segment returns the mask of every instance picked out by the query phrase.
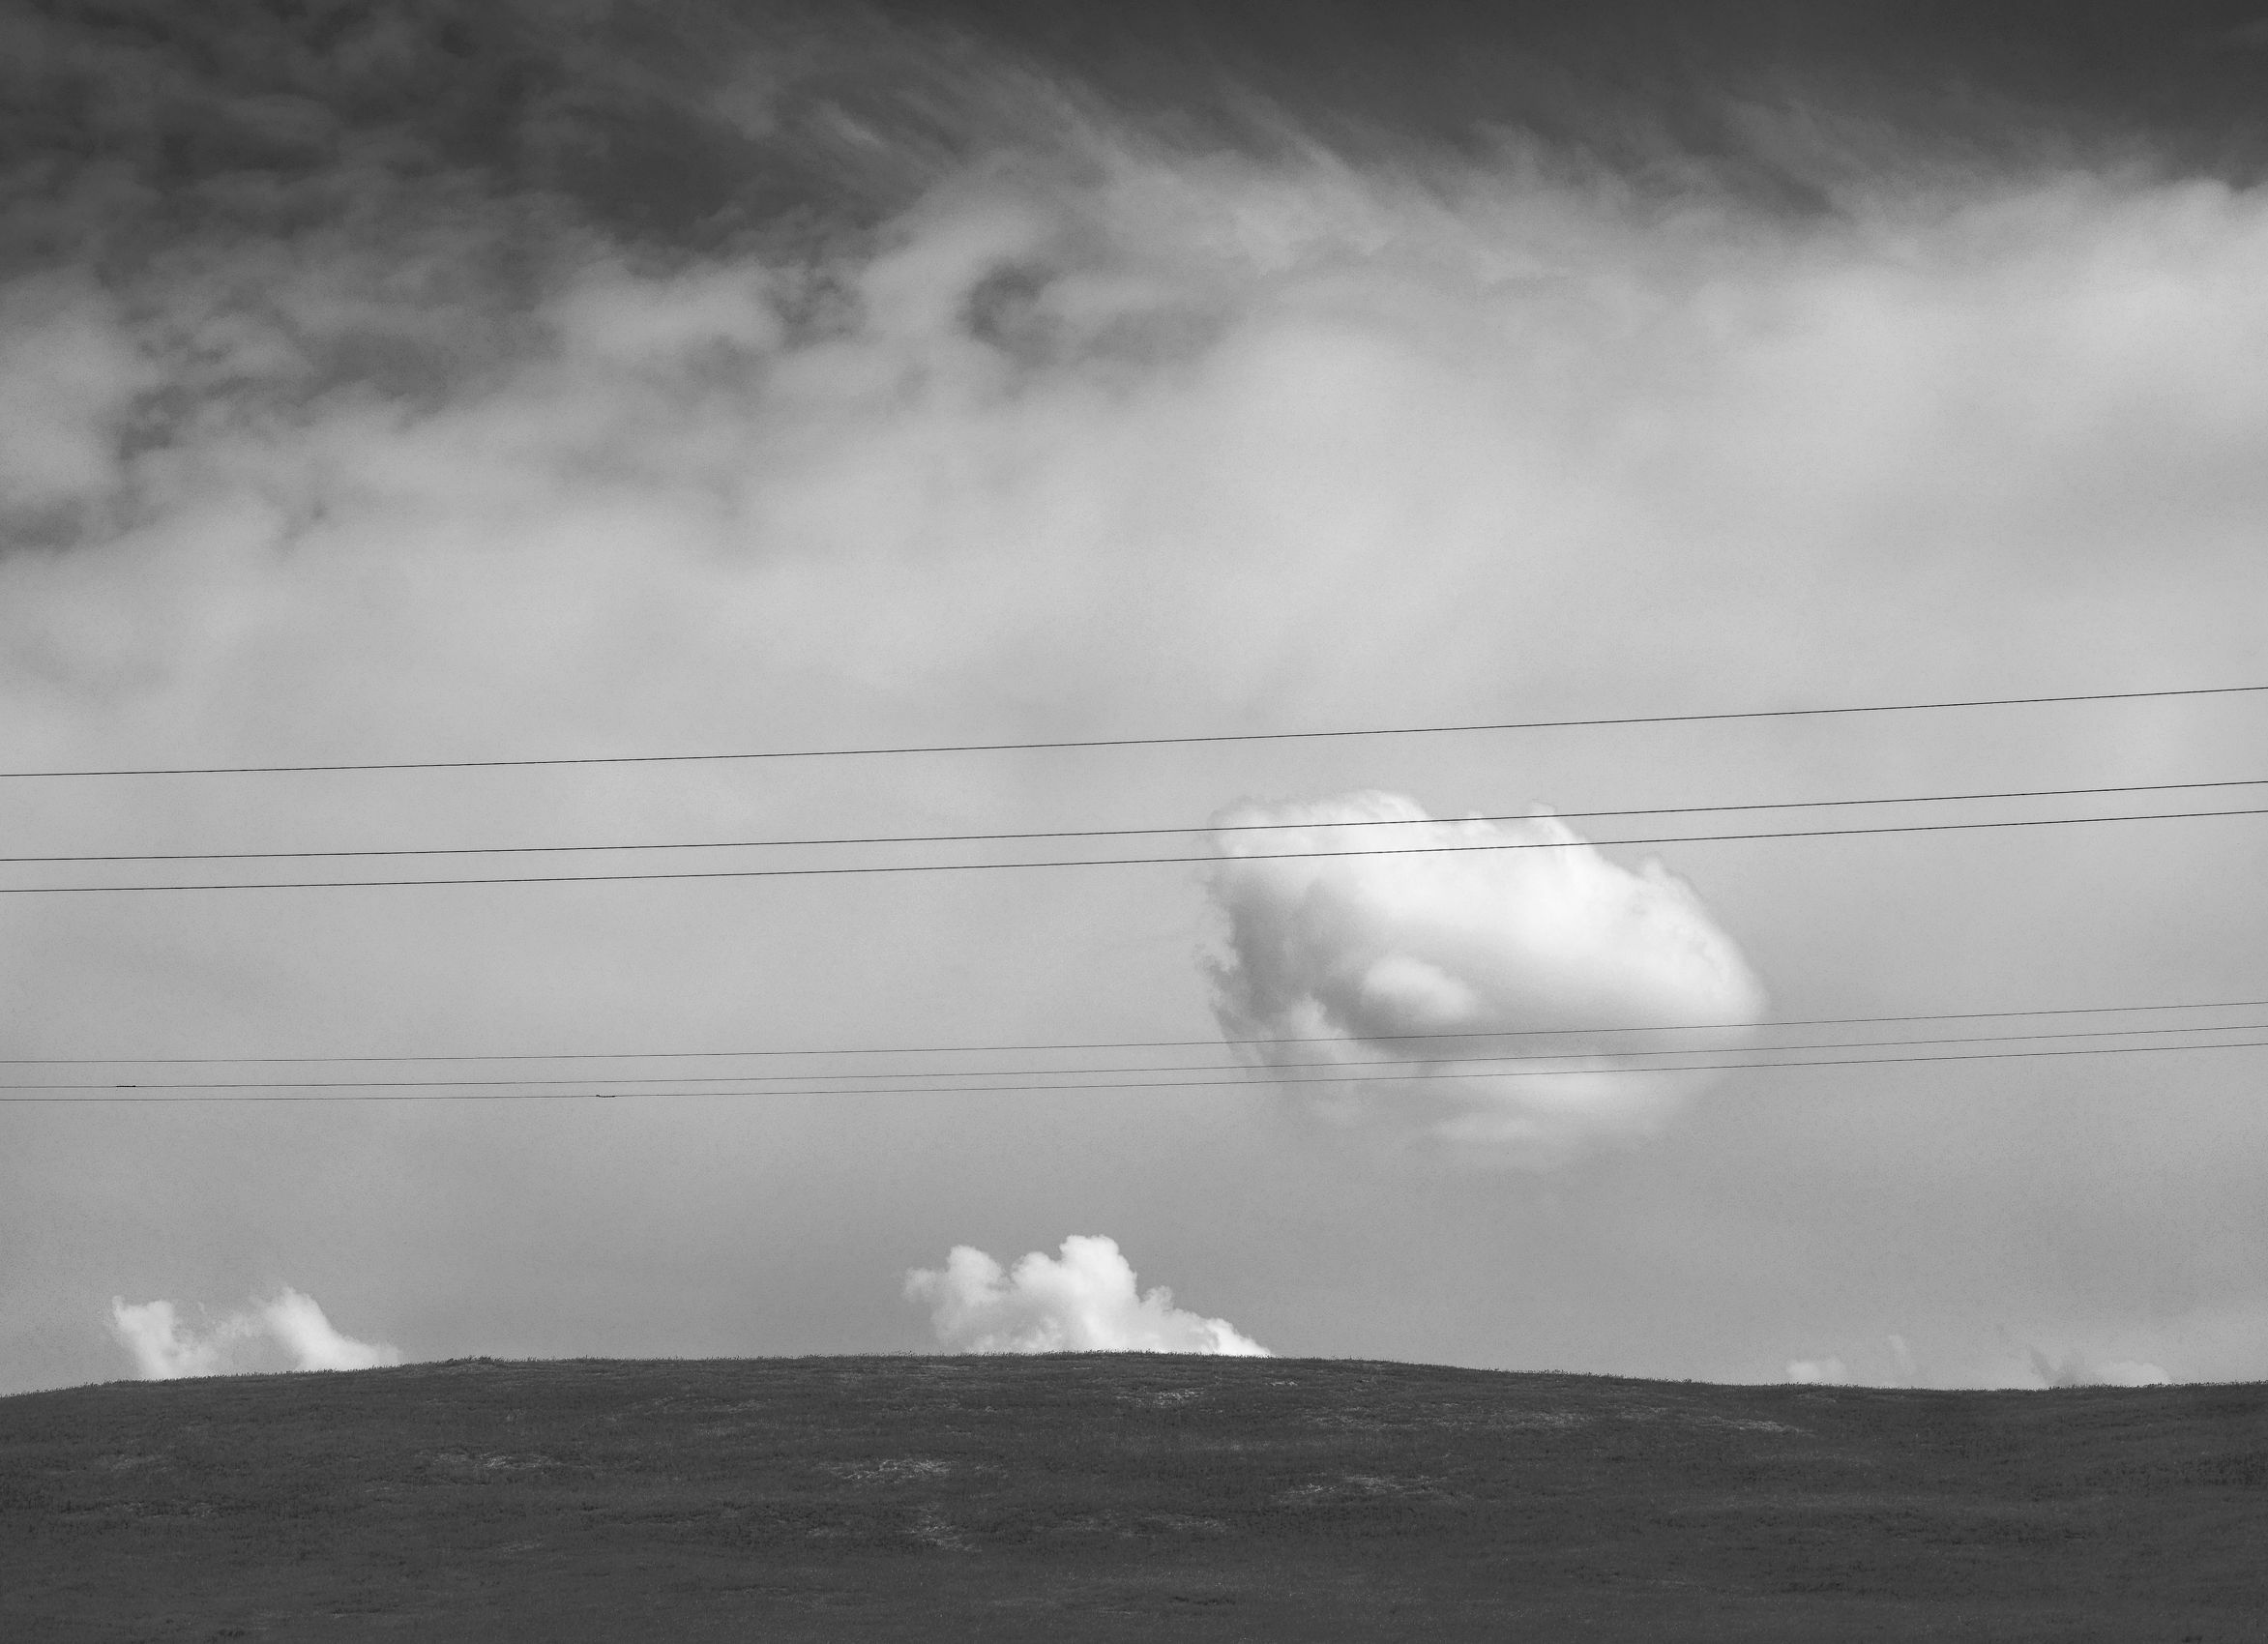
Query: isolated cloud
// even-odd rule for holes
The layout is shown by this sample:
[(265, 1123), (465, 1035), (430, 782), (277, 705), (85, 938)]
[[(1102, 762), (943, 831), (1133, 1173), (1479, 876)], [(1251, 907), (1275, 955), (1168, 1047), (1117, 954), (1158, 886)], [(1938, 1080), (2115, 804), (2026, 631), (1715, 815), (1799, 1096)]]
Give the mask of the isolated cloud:
[[(1323, 1113), (1352, 1122), (1384, 1120), (1526, 1163), (1550, 1163), (1589, 1141), (1644, 1136), (1713, 1075), (1635, 1073), (1610, 1053), (1664, 1043), (1607, 1031), (1622, 1026), (1750, 1025), (1760, 1017), (1765, 996), (1739, 951), (1688, 886), (1653, 861), (1635, 870), (1618, 866), (1548, 813), (1508, 823), (1432, 819), (1411, 799), (1365, 791), (1311, 804), (1241, 806), (1218, 817), (1210, 892), (1225, 922), (1225, 947), (1212, 965), (1216, 1011), (1226, 1037), (1249, 1056), (1282, 1074), (1286, 1090), (1371, 1061), (1421, 1057), (1360, 1084), (1315, 1082), (1308, 1099)], [(1698, 1043), (1734, 1046), (1739, 1039), (1716, 1034)]]
[(133, 1355), (139, 1374), (145, 1381), (256, 1372), (357, 1369), (400, 1364), (403, 1356), (392, 1345), (360, 1341), (337, 1331), (313, 1298), (287, 1287), (268, 1302), (227, 1315), (199, 1332), (183, 1326), (170, 1300), (133, 1305), (114, 1297), (111, 1309), (113, 1334)]
[(1786, 1365), (1785, 1378), (1789, 1383), (1815, 1385), (1841, 1385), (1850, 1380), (1847, 1368), (1840, 1358), (1829, 1357), (1815, 1360), (1791, 1360)]
[(942, 1269), (911, 1271), (905, 1281), (906, 1297), (929, 1305), (936, 1339), (948, 1351), (987, 1354), (1076, 1351), (1134, 1351), (1266, 1357), (1269, 1351), (1220, 1318), (1207, 1318), (1173, 1306), (1171, 1292), (1162, 1285), (1137, 1293), (1134, 1272), (1110, 1237), (1075, 1235), (1064, 1240), (1059, 1258), (1031, 1251), (1006, 1272), (991, 1256), (971, 1247), (955, 1247)]

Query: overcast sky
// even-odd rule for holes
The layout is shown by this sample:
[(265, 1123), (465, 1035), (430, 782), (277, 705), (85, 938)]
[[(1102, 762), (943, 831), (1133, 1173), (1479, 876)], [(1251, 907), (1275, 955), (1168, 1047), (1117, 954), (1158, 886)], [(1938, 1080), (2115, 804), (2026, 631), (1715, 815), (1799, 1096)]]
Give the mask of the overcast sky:
[[(2268, 16), (2245, 6), (1140, 6), (812, 7), (546, 0), (280, 6), (122, 2), (0, 11), (0, 768), (15, 771), (462, 760), (1075, 740), (1571, 719), (2268, 684), (2268, 201), (2257, 186)], [(442, 1102), (18, 1104), (0, 1112), (0, 1391), (222, 1365), (461, 1356), (775, 1354), (1117, 1341), (1751, 1381), (1809, 1375), (1950, 1386), (2268, 1375), (2268, 1051), (2239, 1049), (1645, 1077), (1600, 1070), (1617, 1042), (1565, 1035), (1562, 1085), (1463, 1060), (1430, 1084)], [(378, 1056), (1190, 1042), (1081, 1065), (1367, 1063), (1424, 1031), (1469, 1059), (1499, 1030), (1733, 1020), (1767, 1043), (1895, 1036), (1814, 1019), (2266, 998), (2263, 817), (1588, 848), (1733, 823), (1597, 809), (2268, 778), (2268, 695), (1479, 734), (838, 759), (0, 782), (6, 855), (291, 851), (1296, 824), (1219, 837), (1220, 864), (798, 878), (0, 896), (0, 1052), (12, 1082), (546, 1075), (570, 1065), (33, 1067), (29, 1058)], [(5, 887), (1209, 853), (1203, 836), (951, 848), (6, 866)], [(1994, 806), (1756, 813), (1755, 830), (2268, 805), (2244, 787)], [(1455, 858), (1284, 859), (1400, 830), (1407, 841), (1558, 844)], [(625, 1077), (775, 1066), (621, 1061)]]

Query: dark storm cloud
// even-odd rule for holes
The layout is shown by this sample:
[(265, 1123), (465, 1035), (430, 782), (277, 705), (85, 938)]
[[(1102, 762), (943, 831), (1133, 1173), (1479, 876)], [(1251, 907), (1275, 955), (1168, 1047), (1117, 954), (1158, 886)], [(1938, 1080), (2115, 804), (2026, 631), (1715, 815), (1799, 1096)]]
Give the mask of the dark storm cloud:
[(1036, 98), (1004, 109), (996, 93), (1019, 73), (1063, 95), (1096, 97), (1184, 140), (1261, 149), (1319, 137), (1360, 150), (1417, 144), (1487, 152), (1514, 132), (1677, 187), (1697, 163), (1787, 203), (1814, 201), (1832, 154), (1759, 135), (1757, 121), (1808, 99), (1954, 145), (2153, 143), (2176, 164), (2248, 173), (2259, 155), (2264, 57), (2246, 45), (2260, 19), (2246, 5), (1654, 4), (1295, 3), (1110, 5), (1001, 0), (895, 7), (586, 0), (406, 0), (381, 5), (90, 0), (12, 6), (0, 18), (11, 256), (133, 254), (158, 234), (220, 218), (282, 228), (340, 210), (344, 193), (470, 175), (497, 193), (552, 195), (611, 232), (680, 247), (869, 224), (975, 154), (1033, 143)]
[(1733, 0), (1700, 7), (1675, 0), (1616, 0), (1576, 7), (1547, 0), (1412, 0), (1402, 5), (1365, 0), (1169, 0), (1138, 7), (1031, 0), (967, 0), (957, 7), (885, 6), (902, 18), (945, 16), (1104, 90), (1118, 102), (1227, 141), (1266, 142), (1270, 110), (1311, 132), (1372, 153), (1417, 143), (1487, 154), (1514, 132), (1673, 189), (1703, 165), (1753, 194), (1801, 209), (1848, 167), (1888, 158), (1880, 147), (1805, 152), (1759, 133), (1758, 119), (1829, 109), (1976, 161), (2142, 150), (2173, 166), (2250, 178), (2266, 155), (2262, 64), (2248, 48), (2261, 28), (2257, 6), (2222, 0), (2144, 7), (2114, 0), (2034, 0), (1980, 6), (1950, 0)]
[(856, 8), (430, 0), (294, 7), (241, 0), (195, 7), (94, 3), (14, 8), (0, 17), (1, 134), (14, 256), (130, 261), (170, 236), (221, 225), (287, 233), (412, 191), (451, 189), (549, 200), (612, 235), (666, 248), (704, 250), (756, 236), (803, 236), (863, 226), (906, 204), (943, 169), (1012, 134), (987, 102), (987, 77), (936, 32), (899, 30)]

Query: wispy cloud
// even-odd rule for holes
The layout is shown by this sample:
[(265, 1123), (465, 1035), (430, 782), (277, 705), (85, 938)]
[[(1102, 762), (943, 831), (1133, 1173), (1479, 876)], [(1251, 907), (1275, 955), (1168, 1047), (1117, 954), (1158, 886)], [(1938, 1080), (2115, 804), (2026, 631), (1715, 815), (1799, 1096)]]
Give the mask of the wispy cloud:
[(2027, 1355), (2033, 1372), (2044, 1387), (2062, 1388), (2092, 1386), (2135, 1387), (2167, 1385), (2172, 1379), (2163, 1367), (2147, 1362), (2120, 1360), (2105, 1361), (2079, 1350), (2072, 1350), (2055, 1359), (2034, 1346)]
[[(1839, 1355), (1789, 1360), (1785, 1366), (1785, 1380), (1795, 1384), (1949, 1388), (2035, 1389), (2100, 1386), (2141, 1387), (2168, 1385), (2179, 1379), (2159, 1364), (2132, 1358), (2109, 1358), (2089, 1349), (2076, 1347), (2054, 1356), (2037, 1346), (2024, 1346), (2014, 1363), (2007, 1354), (1924, 1367), (1905, 1335), (1892, 1333), (1880, 1338), (1881, 1353), (1861, 1356), (1848, 1363)], [(1881, 1367), (1872, 1373), (1862, 1366), (1869, 1361)]]

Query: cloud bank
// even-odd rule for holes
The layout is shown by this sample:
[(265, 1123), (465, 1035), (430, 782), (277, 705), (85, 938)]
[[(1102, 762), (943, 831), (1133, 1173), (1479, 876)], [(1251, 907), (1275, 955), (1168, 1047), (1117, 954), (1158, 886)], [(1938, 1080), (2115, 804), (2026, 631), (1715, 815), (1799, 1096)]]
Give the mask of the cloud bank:
[(200, 1333), (183, 1326), (168, 1299), (134, 1305), (114, 1297), (111, 1308), (113, 1335), (133, 1355), (140, 1379), (151, 1380), (264, 1372), (360, 1369), (401, 1364), (403, 1355), (392, 1345), (360, 1341), (338, 1331), (312, 1297), (285, 1287), (271, 1301), (229, 1314)]
[[(1366, 791), (1308, 804), (1241, 806), (1218, 817), (1210, 890), (1225, 924), (1224, 947), (1212, 963), (1216, 1014), (1226, 1037), (1247, 1055), (1294, 1090), (1340, 1068), (1414, 1057), (1363, 1084), (1318, 1083), (1303, 1097), (1321, 1114), (1348, 1123), (1375, 1122), (1518, 1162), (1547, 1165), (1587, 1143), (1639, 1138), (1658, 1129), (1713, 1075), (1635, 1073), (1612, 1054), (1664, 1042), (1597, 1030), (1630, 1026), (1753, 1025), (1763, 1012), (1764, 992), (1738, 950), (1688, 885), (1652, 861), (1635, 871), (1620, 866), (1547, 813), (1509, 823), (1432, 819), (1411, 799)], [(1687, 1043), (1737, 1046), (1738, 1038), (1720, 1034)]]
[(1059, 1258), (1031, 1251), (1008, 1271), (984, 1251), (965, 1246), (954, 1248), (942, 1269), (911, 1271), (904, 1281), (906, 1299), (928, 1304), (936, 1339), (947, 1351), (983, 1354), (1085, 1351), (1129, 1351), (1267, 1357), (1269, 1351), (1221, 1318), (1207, 1318), (1173, 1306), (1172, 1292), (1161, 1285), (1138, 1293), (1134, 1272), (1112, 1238), (1074, 1235), (1063, 1242)]

